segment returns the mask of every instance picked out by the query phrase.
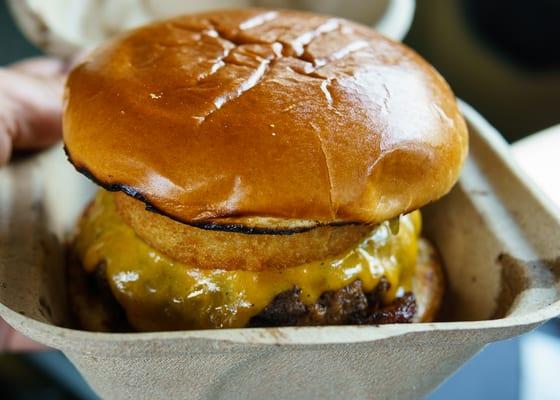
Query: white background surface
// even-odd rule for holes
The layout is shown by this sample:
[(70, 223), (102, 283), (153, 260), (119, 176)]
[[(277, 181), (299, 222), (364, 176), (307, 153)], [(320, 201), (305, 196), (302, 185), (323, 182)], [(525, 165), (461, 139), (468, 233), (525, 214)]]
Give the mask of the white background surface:
[[(521, 338), (520, 345), (521, 378), (520, 387), (520, 400), (556, 400), (560, 398), (560, 342), (557, 337), (537, 331)], [(512, 151), (520, 165), (533, 181), (538, 185), (540, 189), (552, 199), (554, 203), (560, 207), (560, 124), (544, 131), (530, 136), (512, 145)]]

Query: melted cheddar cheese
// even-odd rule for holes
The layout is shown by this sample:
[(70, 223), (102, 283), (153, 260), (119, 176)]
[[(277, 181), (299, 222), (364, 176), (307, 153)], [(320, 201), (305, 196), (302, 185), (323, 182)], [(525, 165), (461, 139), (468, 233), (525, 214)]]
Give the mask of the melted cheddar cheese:
[(249, 322), (250, 318), (258, 314), (279, 294), (296, 286), (301, 289), (301, 300), (307, 304), (314, 304), (323, 292), (338, 290), (358, 279), (362, 281), (364, 292), (372, 291), (384, 275), (392, 286), (383, 300), (387, 303), (411, 288), (417, 253), (417, 241), (422, 220), (418, 211), (401, 217), (396, 231), (394, 223), (385, 222), (372, 229), (371, 233), (353, 248), (336, 258), (314, 262), (281, 270), (271, 270), (258, 272), (244, 271), (227, 271), (219, 269), (207, 270), (179, 263), (160, 253), (137, 237), (133, 230), (123, 222), (116, 210), (112, 193), (100, 191), (88, 213), (81, 220), (75, 243), (75, 248), (86, 270), (91, 272), (103, 261), (106, 265), (107, 279), (114, 295), (125, 311), (132, 326), (141, 331), (243, 327)]

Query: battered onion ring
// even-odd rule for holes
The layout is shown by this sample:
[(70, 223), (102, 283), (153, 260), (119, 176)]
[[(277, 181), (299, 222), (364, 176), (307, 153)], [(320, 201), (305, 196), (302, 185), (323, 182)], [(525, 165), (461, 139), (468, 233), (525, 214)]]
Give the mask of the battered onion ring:
[(364, 225), (322, 226), (303, 232), (288, 235), (268, 234), (252, 234), (207, 230), (187, 225), (156, 213), (146, 211), (144, 203), (117, 191), (114, 196), (119, 213), (123, 219), (136, 233), (142, 239), (157, 250), (173, 259), (185, 264), (204, 269), (244, 270), (257, 271), (269, 269), (280, 269), (337, 256), (353, 246), (372, 230), (372, 226)]

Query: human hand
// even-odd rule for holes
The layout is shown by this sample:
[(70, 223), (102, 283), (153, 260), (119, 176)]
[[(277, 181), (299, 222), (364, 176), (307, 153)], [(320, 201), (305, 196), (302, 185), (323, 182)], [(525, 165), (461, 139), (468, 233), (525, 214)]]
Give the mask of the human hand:
[[(0, 67), (0, 166), (8, 162), (13, 151), (21, 150), (25, 151), (41, 149), (55, 143), (61, 134), (62, 92), (67, 69), (66, 64), (56, 59), (42, 57), (19, 62), (6, 67)], [(46, 349), (46, 347), (31, 340), (16, 331), (0, 318), (0, 352), (7, 351), (20, 351)]]
[(0, 68), (0, 166), (8, 162), (13, 151), (21, 150), (26, 151), (42, 149), (56, 142), (61, 134), (62, 95), (64, 81), (67, 70), (67, 64), (59, 60), (45, 57), (40, 57), (19, 62), (4, 68)]
[(44, 350), (48, 347), (35, 342), (21, 334), (15, 330), (9, 325), (4, 321), (0, 318), (0, 352), (21, 351), (27, 351)]

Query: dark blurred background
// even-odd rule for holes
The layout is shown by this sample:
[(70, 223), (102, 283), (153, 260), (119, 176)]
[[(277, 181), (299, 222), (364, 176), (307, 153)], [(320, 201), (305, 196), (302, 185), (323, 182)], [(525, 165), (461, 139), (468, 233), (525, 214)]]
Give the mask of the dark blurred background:
[[(511, 142), (560, 122), (560, 0), (523, 1), (519, 0), (419, 0), (413, 25), (405, 41), (433, 64), (446, 78), (457, 95), (472, 105)], [(520, 386), (523, 363), (520, 356), (523, 338), (491, 344), (430, 396), (430, 400), (457, 399), (532, 399)], [(58, 351), (24, 355), (0, 355), (0, 399), (86, 399), (95, 398), (69, 362)], [(24, 38), (14, 25), (3, 0), (0, 0), (0, 66), (41, 53)], [(558, 337), (558, 323), (551, 322), (536, 334)]]
[(457, 96), (471, 104), (499, 130), (508, 140), (512, 141), (556, 124), (560, 122), (560, 0), (419, 0), (417, 6), (414, 22), (405, 42), (415, 49), (436, 67), (449, 82)]

